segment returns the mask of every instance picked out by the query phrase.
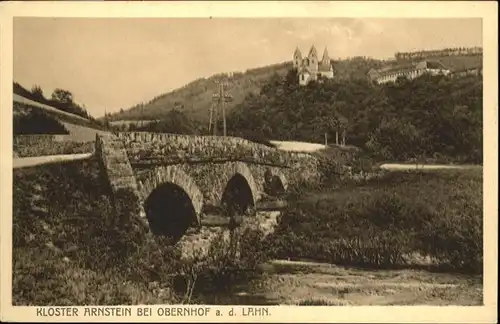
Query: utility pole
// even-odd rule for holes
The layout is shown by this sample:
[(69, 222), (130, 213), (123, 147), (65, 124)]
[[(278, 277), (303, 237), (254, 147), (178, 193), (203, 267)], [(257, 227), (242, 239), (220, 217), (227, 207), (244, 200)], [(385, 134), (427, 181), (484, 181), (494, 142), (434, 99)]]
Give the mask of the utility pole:
[(141, 129), (145, 128), (144, 127), (144, 105), (145, 104), (141, 103)]
[(212, 126), (212, 121), (214, 108), (214, 104), (213, 102), (209, 110), (209, 122), (208, 133), (211, 134)]
[(107, 111), (106, 107), (103, 109), (105, 110), (104, 119), (104, 125), (107, 130), (109, 128)]
[[(226, 77), (221, 80), (215, 81), (218, 86), (218, 91), (212, 95), (213, 101), (214, 103), (210, 111), (210, 117), (209, 132), (211, 131), (213, 122), (213, 135), (217, 136), (217, 127), (219, 119), (219, 110), (222, 110), (223, 126), (223, 136), (227, 136), (226, 111), (226, 104), (232, 101), (232, 95), (225, 90), (230, 86), (230, 84)], [(214, 111), (215, 109), (215, 118), (213, 118)]]

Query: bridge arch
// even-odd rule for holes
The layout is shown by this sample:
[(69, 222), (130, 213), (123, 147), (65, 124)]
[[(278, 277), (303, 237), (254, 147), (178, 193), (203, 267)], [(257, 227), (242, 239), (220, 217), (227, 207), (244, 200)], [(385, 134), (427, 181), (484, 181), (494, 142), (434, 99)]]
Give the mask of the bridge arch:
[(258, 197), (258, 189), (254, 178), (248, 166), (242, 162), (234, 162), (226, 174), (227, 175), (224, 187), (222, 189), (223, 191), (220, 204), (229, 215), (238, 214), (243, 214), (254, 208)]
[(175, 243), (183, 236), (189, 227), (199, 225), (201, 219), (199, 219), (203, 204), (203, 196), (193, 179), (178, 167), (175, 166), (157, 167), (147, 174), (144, 180), (139, 183), (139, 190), (144, 200), (144, 207), (151, 229), (154, 234), (170, 237)]
[(286, 192), (288, 188), (288, 184), (287, 180), (285, 176), (281, 171), (277, 171), (270, 168), (268, 168), (264, 175), (265, 186), (264, 187), (266, 194), (273, 196), (281, 196)]

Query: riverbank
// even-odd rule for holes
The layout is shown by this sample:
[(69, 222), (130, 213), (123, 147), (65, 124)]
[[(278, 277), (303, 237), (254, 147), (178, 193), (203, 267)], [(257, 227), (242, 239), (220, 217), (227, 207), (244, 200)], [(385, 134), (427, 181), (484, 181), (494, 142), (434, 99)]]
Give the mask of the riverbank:
[(373, 270), (339, 266), (331, 264), (299, 261), (273, 260), (261, 266), (263, 274), (259, 277), (244, 283), (234, 285), (230, 291), (208, 294), (199, 298), (198, 302), (225, 304), (282, 305), (380, 305), (431, 305), (435, 306), (456, 305), (482, 305), (482, 276), (472, 275), (441, 273), (435, 273), (423, 270), (408, 269), (398, 270)]

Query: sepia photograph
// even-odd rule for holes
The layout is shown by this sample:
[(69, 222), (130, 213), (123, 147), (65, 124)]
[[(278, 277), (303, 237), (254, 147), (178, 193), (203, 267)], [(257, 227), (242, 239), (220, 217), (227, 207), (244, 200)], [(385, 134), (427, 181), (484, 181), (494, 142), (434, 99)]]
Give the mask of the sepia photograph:
[[(151, 316), (175, 318), (220, 315), (204, 305), (239, 307), (231, 316), (262, 321), (276, 313), (272, 306), (415, 306), (485, 306), (485, 194), (485, 162), (487, 149), (484, 122), (498, 123), (484, 116), (499, 107), (486, 107), (484, 91), (484, 22), (482, 17), (326, 17), (233, 17), (229, 16), (117, 17), (74, 17), (50, 16), (12, 16), (11, 34), (12, 78), (2, 78), (2, 110), (11, 112), (11, 134), (2, 131), (2, 142), (8, 140), (12, 153), (2, 146), (2, 159), (10, 159), (12, 182), (1, 181), (11, 194), (2, 193), (2, 201), (10, 200), (9, 251), (9, 290), (11, 306), (35, 306), (37, 320), (76, 316), (98, 317)], [(489, 209), (489, 217), (497, 218), (497, 211)]]

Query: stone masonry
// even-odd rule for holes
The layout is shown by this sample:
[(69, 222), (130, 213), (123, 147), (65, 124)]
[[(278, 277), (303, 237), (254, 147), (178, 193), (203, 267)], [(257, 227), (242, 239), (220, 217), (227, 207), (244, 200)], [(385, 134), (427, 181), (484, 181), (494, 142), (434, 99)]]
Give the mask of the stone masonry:
[[(197, 136), (149, 133), (121, 133), (117, 136), (96, 136), (96, 152), (101, 162), (101, 166), (107, 178), (112, 195), (116, 194), (120, 189), (127, 188), (136, 194), (141, 218), (145, 221), (144, 203), (156, 188), (166, 183), (171, 184), (181, 189), (188, 196), (197, 219), (192, 226), (202, 226), (194, 238), (183, 237), (180, 243), (187, 246), (202, 245), (217, 233), (225, 232), (220, 228), (206, 228), (201, 225), (207, 216), (205, 211), (221, 208), (222, 197), (231, 179), (237, 176), (244, 181), (249, 197), (247, 201), (257, 210), (264, 200), (274, 199), (266, 190), (269, 179), (274, 179), (284, 190), (303, 181), (319, 181), (318, 163), (314, 156), (308, 154), (290, 153), (235, 137)], [(267, 234), (274, 225), (277, 213), (266, 216), (258, 212), (253, 221), (244, 223), (262, 223)], [(186, 248), (192, 252), (194, 248)]]

